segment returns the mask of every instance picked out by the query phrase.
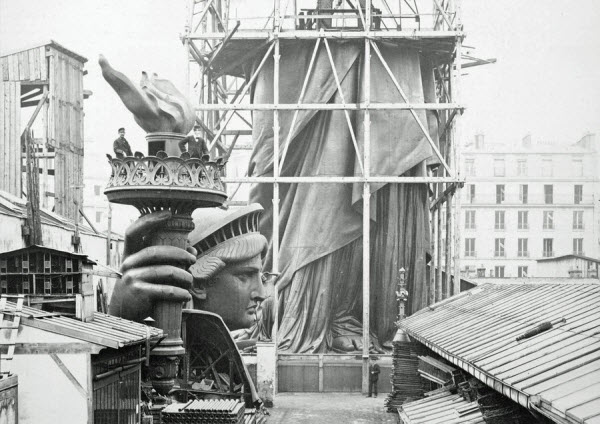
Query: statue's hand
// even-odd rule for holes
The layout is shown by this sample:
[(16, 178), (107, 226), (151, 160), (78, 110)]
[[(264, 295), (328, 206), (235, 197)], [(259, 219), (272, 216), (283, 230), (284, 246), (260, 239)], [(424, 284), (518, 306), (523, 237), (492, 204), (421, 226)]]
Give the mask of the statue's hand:
[(109, 314), (140, 322), (145, 318), (152, 315), (155, 302), (159, 300), (165, 300), (186, 302), (191, 299), (188, 289), (192, 286), (193, 276), (186, 270), (197, 260), (194, 254), (173, 246), (148, 246), (144, 237), (162, 225), (171, 217), (171, 213), (167, 211), (161, 211), (141, 217), (127, 229), (125, 240), (125, 258), (121, 267), (122, 277), (116, 284), (110, 301)]

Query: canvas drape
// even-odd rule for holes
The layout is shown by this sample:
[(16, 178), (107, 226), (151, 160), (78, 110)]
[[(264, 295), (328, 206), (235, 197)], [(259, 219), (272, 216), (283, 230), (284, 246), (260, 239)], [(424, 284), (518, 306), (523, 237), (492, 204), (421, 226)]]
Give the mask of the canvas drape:
[[(362, 267), (362, 184), (280, 184), (280, 277), (276, 286), (281, 295), (279, 338), (280, 349), (292, 352), (322, 352), (330, 349), (336, 336), (360, 334)], [(425, 283), (425, 260), (429, 243), (427, 187), (423, 184), (372, 184), (371, 217), (372, 221), (371, 282), (371, 329), (382, 342), (391, 336), (397, 310), (394, 293), (398, 269), (402, 266), (409, 270), (410, 310), (419, 310), (426, 298)], [(362, 175), (344, 111), (300, 111), (286, 158), (280, 173), (284, 176), (343, 176)], [(371, 111), (371, 175), (425, 175), (425, 163), (432, 162), (432, 149), (408, 111)], [(435, 94), (431, 66), (416, 50), (380, 44), (381, 52), (412, 103), (423, 103)], [(315, 43), (306, 41), (281, 41), (280, 80), (280, 103), (297, 103)], [(362, 43), (329, 41), (334, 61), (346, 103), (359, 103), (366, 98), (362, 81), (364, 63)], [(273, 111), (253, 111), (253, 149), (248, 176), (273, 176)], [(303, 103), (342, 103), (326, 50), (321, 46), (307, 88)], [(371, 103), (399, 103), (401, 98), (382, 65), (373, 56), (370, 99)], [(270, 270), (272, 262), (272, 184), (258, 184), (252, 188), (250, 201), (261, 203), (265, 210), (261, 223), (261, 231), (270, 241), (264, 269)], [(253, 103), (273, 103), (273, 64), (268, 62), (260, 72), (252, 91)], [(350, 118), (356, 137), (361, 157), (364, 144), (363, 112), (350, 111)], [(290, 130), (293, 111), (280, 111), (280, 152)], [(418, 116), (430, 129), (432, 136), (437, 142), (437, 121), (435, 114), (418, 111)]]

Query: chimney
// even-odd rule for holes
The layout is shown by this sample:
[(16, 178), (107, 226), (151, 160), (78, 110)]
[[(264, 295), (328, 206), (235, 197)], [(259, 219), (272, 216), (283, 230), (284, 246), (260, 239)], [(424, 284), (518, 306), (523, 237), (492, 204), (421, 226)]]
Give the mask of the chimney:
[(478, 150), (482, 150), (484, 147), (484, 135), (483, 133), (479, 133), (475, 135), (475, 149)]
[(76, 295), (76, 318), (84, 322), (88, 322), (93, 321), (94, 313), (96, 310), (94, 295), (94, 290), (93, 286), (92, 275), (88, 273), (84, 270), (82, 274), (81, 293)]
[(531, 134), (527, 134), (522, 140), (522, 147), (525, 148), (530, 148), (531, 146)]

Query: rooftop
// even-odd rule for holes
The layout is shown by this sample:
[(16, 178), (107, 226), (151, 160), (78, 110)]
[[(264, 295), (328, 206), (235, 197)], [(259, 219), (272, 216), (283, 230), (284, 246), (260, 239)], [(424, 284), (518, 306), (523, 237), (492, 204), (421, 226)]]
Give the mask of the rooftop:
[(81, 55), (65, 47), (50, 38), (49, 40), (43, 40), (38, 42), (23, 46), (17, 49), (13, 49), (6, 51), (0, 52), (0, 57), (8, 56), (32, 49), (41, 47), (45, 46), (49, 46), (61, 52), (70, 56), (83, 63), (87, 62), (89, 60)]
[[(85, 322), (56, 313), (51, 313), (23, 305), (21, 314), (21, 325), (33, 327), (103, 346), (116, 349), (123, 347), (142, 343), (146, 341), (148, 329), (151, 340), (156, 340), (163, 336), (163, 330), (102, 313), (95, 312), (93, 320), (89, 322)], [(2, 313), (9, 315), (14, 315), (16, 306), (15, 302), (6, 302), (6, 307)]]
[[(473, 289), (428, 307), (402, 321), (400, 325), (411, 336), (441, 356), (469, 373), (484, 383), (527, 408), (535, 410), (558, 422), (579, 423), (600, 421), (600, 325), (600, 284), (573, 283), (538, 283), (512, 284), (484, 283)], [(518, 341), (518, 337), (544, 323), (547, 329)]]

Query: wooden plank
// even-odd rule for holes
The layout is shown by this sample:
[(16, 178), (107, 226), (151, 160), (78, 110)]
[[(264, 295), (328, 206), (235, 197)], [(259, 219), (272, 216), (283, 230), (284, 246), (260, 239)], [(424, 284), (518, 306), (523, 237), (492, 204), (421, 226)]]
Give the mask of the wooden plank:
[(8, 81), (12, 81), (15, 80), (15, 59), (14, 55), (10, 55), (6, 58), (8, 59), (8, 70), (9, 72)]
[(25, 65), (24, 52), (19, 52), (17, 55), (18, 64), (19, 68), (19, 75), (18, 79), (19, 81), (24, 80), (26, 79), (25, 72)]
[(22, 54), (23, 75), (23, 78), (21, 78), (21, 81), (25, 81), (30, 79), (30, 71), (29, 58), (28, 51), (23, 51)]
[(48, 74), (48, 70), (46, 54), (46, 50), (45, 46), (43, 46), (38, 49), (40, 68), (40, 74), (41, 78), (39, 79), (47, 79)]
[(9, 68), (8, 59), (7, 57), (3, 57), (1, 58), (0, 59), (0, 64), (2, 76), (2, 80), (4, 81), (8, 81), (9, 77)]
[(36, 67), (36, 65), (35, 60), (36, 56), (34, 53), (35, 49), (31, 49), (27, 51), (29, 68), (29, 81), (33, 81), (37, 79), (41, 79), (39, 77), (38, 67)]
[(21, 110), (20, 103), (20, 97), (21, 89), (20, 82), (14, 82), (14, 93), (15, 98), (14, 107), (15, 120), (14, 127), (14, 147), (12, 151), (13, 157), (14, 181), (14, 192), (17, 197), (21, 197), (22, 189), (21, 155), (21, 148), (20, 131), (21, 125), (20, 114)]
[(16, 343), (15, 348), (15, 354), (47, 354), (51, 353), (58, 354), (67, 354), (88, 353), (93, 352), (92, 345), (88, 343), (83, 343), (76, 342), (72, 343)]
[[(87, 399), (88, 394), (84, 387), (80, 383), (58, 356), (57, 354), (51, 352), (50, 356), (59, 368), (65, 375), (68, 379), (75, 387), (83, 397)], [(88, 372), (92, 372), (89, 369)]]
[(14, 171), (12, 169), (14, 166), (12, 162), (13, 160), (12, 151), (14, 143), (14, 127), (15, 123), (14, 108), (14, 80), (7, 83), (8, 93), (8, 109), (9, 113), (7, 147), (7, 167), (5, 174), (6, 178), (5, 185), (9, 193), (15, 194), (12, 180)]
[(6, 102), (7, 98), (6, 90), (7, 82), (2, 81), (0, 84), (0, 156), (1, 154), (0, 163), (2, 167), (1, 173), (2, 181), (0, 181), (0, 189), (7, 191), (5, 186), (6, 182), (6, 176), (8, 161), (8, 139), (6, 135), (9, 119)]

